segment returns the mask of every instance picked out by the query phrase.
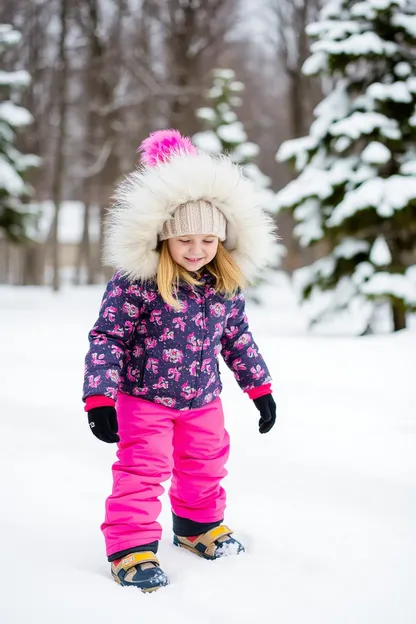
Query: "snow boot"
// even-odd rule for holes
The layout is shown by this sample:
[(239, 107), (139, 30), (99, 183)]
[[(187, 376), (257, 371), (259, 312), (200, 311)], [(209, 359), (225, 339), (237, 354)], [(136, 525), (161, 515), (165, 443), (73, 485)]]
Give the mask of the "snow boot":
[(148, 551), (144, 552), (136, 552), (129, 554), (122, 558), (111, 562), (111, 572), (114, 579), (118, 584), (125, 586), (133, 586), (138, 588), (147, 593), (155, 591), (161, 587), (168, 585), (169, 582), (165, 573), (161, 570), (159, 562), (157, 558), (153, 552)]
[(173, 542), (175, 546), (184, 548), (207, 560), (214, 560), (226, 556), (239, 554), (245, 552), (243, 545), (232, 536), (232, 531), (224, 525), (220, 525), (198, 536), (192, 537), (183, 537), (174, 535)]

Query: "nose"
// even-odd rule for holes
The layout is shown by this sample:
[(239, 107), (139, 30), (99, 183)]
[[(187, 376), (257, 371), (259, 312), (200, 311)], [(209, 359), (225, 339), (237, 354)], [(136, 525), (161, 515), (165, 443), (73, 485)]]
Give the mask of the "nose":
[(192, 256), (197, 257), (203, 255), (202, 252), (202, 246), (199, 242), (195, 241), (193, 241), (190, 246), (190, 254), (191, 252)]

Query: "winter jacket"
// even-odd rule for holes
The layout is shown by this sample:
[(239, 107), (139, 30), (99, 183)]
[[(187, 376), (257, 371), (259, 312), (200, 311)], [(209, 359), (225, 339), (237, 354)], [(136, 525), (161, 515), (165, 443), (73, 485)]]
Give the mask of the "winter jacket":
[(183, 282), (179, 289), (179, 298), (184, 304), (182, 311), (177, 312), (164, 302), (153, 280), (129, 280), (117, 272), (107, 285), (98, 319), (89, 334), (90, 347), (86, 357), (83, 399), (96, 395), (117, 399), (117, 390), (179, 410), (199, 408), (218, 397), (222, 388), (218, 359), (220, 352), (244, 392), (262, 386), (270, 381), (269, 371), (248, 328), (244, 297), (241, 292), (229, 300), (214, 291), (212, 278), (208, 272), (202, 277), (203, 285), (195, 288)]

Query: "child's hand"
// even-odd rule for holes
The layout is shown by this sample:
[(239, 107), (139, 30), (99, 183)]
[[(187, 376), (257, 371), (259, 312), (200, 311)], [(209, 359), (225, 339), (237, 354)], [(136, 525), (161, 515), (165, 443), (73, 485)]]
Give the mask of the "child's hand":
[(118, 425), (115, 407), (107, 406), (93, 408), (88, 413), (88, 419), (91, 430), (96, 437), (102, 441), (109, 443), (119, 442), (120, 439), (117, 433), (118, 431)]
[(259, 430), (261, 434), (266, 433), (270, 431), (274, 425), (276, 420), (276, 405), (271, 393), (257, 398), (253, 400), (255, 404), (261, 415), (259, 422)]

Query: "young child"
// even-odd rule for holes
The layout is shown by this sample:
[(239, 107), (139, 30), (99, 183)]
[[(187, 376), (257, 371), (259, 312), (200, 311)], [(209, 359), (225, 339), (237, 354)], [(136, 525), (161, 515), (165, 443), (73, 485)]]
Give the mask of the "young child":
[(260, 207), (255, 189), (230, 159), (198, 152), (189, 139), (173, 129), (152, 133), (141, 145), (143, 166), (126, 178), (116, 191), (115, 204), (109, 216), (105, 249), (107, 260), (117, 271), (106, 287), (98, 319), (89, 335), (90, 347), (87, 355), (83, 398), (92, 434), (104, 442), (118, 442), (117, 461), (113, 467), (113, 491), (106, 503), (106, 516), (102, 527), (113, 578), (119, 583), (151, 592), (168, 583), (156, 556), (162, 528), (157, 521), (161, 508), (162, 483), (173, 476), (169, 493), (173, 514), (174, 544), (209, 560), (245, 550), (223, 523), (226, 497), (220, 483), (226, 474), (225, 465), (230, 451), (220, 397), (221, 383), (218, 360), (220, 352), (239, 384), (260, 411), (259, 431), (266, 434), (275, 424), (276, 407), (271, 394), (270, 375), (248, 328), (242, 289), (272, 257), (275, 239), (273, 222)]

